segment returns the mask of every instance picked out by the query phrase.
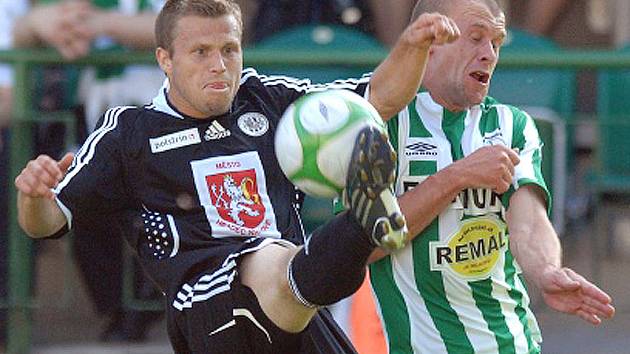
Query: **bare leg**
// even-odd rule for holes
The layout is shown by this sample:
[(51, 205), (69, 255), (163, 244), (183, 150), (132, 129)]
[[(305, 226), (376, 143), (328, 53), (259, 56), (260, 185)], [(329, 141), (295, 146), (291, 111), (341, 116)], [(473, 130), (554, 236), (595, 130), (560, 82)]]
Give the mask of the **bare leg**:
[(295, 299), (289, 287), (287, 280), (287, 269), (290, 259), (299, 251), (299, 247), (288, 248), (277, 245), (270, 245), (257, 252), (246, 256), (241, 263), (240, 268), (241, 282), (252, 289), (256, 295), (263, 311), (273, 323), (287, 332), (298, 333), (304, 329), (315, 313), (317, 309), (307, 308)]

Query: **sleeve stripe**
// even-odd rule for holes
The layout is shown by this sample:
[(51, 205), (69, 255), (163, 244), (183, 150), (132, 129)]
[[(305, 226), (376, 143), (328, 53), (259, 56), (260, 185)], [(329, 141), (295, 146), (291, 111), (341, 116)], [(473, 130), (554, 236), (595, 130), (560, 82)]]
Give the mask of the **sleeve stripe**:
[[(75, 159), (79, 164), (83, 163), (83, 159), (86, 157), (86, 153), (90, 148), (93, 144), (94, 140), (98, 138), (99, 134), (98, 133), (104, 129), (106, 129), (112, 124), (111, 117), (111, 113), (120, 107), (116, 107), (111, 109), (110, 109), (105, 113), (104, 118), (103, 124), (97, 129), (92, 133), (90, 134), (78, 152)], [(74, 162), (72, 166), (74, 168)]]
[(537, 133), (533, 120), (528, 114), (524, 112), (526, 119), (525, 126), (522, 133), (525, 141), (523, 148), (519, 155), (521, 159), (520, 163), (515, 168), (515, 180), (528, 179), (538, 181), (536, 170), (540, 168), (539, 162), (534, 162), (534, 154), (540, 154), (540, 152), (542, 145)]
[(243, 70), (243, 74), (241, 80), (241, 85), (250, 78), (253, 77), (257, 77), (264, 86), (271, 86), (282, 85), (288, 88), (301, 92), (307, 92), (322, 91), (328, 89), (354, 89), (361, 84), (369, 83), (372, 73), (364, 74), (360, 79), (352, 78), (336, 80), (330, 83), (322, 84), (314, 84), (308, 79), (300, 79), (278, 75), (267, 75), (259, 74), (253, 69), (249, 68)]
[(361, 84), (370, 82), (368, 77), (364, 79), (356, 80), (357, 79), (343, 80), (338, 80), (334, 82), (325, 84), (308, 84), (306, 85), (302, 84), (298, 85), (292, 84), (286, 81), (279, 80), (271, 82), (265, 82), (264, 85), (269, 86), (282, 85), (290, 89), (295, 90), (299, 92), (315, 92), (322, 91), (330, 89), (354, 89)]
[(103, 124), (90, 135), (78, 153), (74, 160), (69, 173), (64, 178), (54, 190), (57, 196), (74, 176), (78, 174), (81, 169), (88, 164), (93, 157), (96, 149), (96, 146), (105, 135), (116, 128), (118, 124), (118, 118), (121, 113), (134, 106), (123, 106), (110, 109), (106, 112)]

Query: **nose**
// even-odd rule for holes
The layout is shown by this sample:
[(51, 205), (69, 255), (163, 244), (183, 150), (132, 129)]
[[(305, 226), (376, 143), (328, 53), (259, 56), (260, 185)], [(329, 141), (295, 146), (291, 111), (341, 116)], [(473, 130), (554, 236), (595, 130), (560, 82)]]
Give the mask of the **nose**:
[(216, 50), (218, 51), (211, 52), (213, 53), (209, 56), (209, 66), (211, 71), (215, 73), (221, 73), (225, 71), (226, 67), (224, 59), (220, 51)]
[(480, 60), (483, 62), (488, 61), (492, 62), (497, 60), (498, 58), (498, 54), (497, 49), (496, 49), (491, 41), (487, 41), (480, 49)]

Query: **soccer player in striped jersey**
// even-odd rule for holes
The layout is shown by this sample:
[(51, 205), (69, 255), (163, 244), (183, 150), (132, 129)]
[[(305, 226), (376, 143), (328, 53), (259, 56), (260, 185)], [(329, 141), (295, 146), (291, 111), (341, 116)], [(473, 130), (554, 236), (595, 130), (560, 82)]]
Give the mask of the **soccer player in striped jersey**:
[(319, 308), (333, 303), (357, 290), (364, 278), (366, 261), (384, 235), (394, 235), (400, 242), (405, 240), (405, 223), (393, 192), (395, 156), (386, 136), (375, 129), (364, 129), (355, 143), (346, 192), (349, 209), (305, 238), (299, 215), (301, 195), (281, 171), (273, 148), (274, 134), (281, 115), (292, 102), (305, 93), (330, 88), (346, 88), (365, 95), (382, 116), (391, 116), (403, 108), (419, 88), (430, 44), (448, 43), (459, 36), (453, 21), (439, 14), (425, 14), (410, 24), (388, 56), (369, 77), (336, 81), (328, 85), (312, 85), (309, 81), (257, 74), (253, 69), (242, 70), (242, 26), (240, 10), (232, 0), (168, 0), (156, 20), (157, 60), (168, 79), (151, 104), (144, 107), (118, 107), (108, 110), (75, 158), (68, 155), (58, 162), (45, 155), (30, 161), (17, 178), (19, 223), (30, 236), (40, 238), (64, 233), (75, 217), (108, 214), (122, 215), (117, 225), (131, 225), (134, 231), (125, 233), (140, 262), (166, 295), (168, 334), (176, 353), (246, 354), (355, 353), (325, 313), (318, 313)]
[(431, 47), (422, 89), (408, 106), (388, 122), (391, 141), (398, 152), (398, 174), (395, 188), (413, 240), (408, 246), (371, 264), (370, 275), (387, 336), (390, 353), (401, 354), (422, 353), (441, 354), (540, 353), (541, 334), (531, 308), (524, 278), (536, 286), (547, 305), (558, 311), (576, 315), (595, 325), (614, 314), (610, 296), (570, 269), (562, 266), (560, 242), (547, 216), (551, 199), (541, 173), (541, 141), (533, 121), (527, 113), (515, 107), (499, 103), (487, 95), (490, 82), (506, 33), (505, 16), (494, 0), (419, 0), (414, 10), (412, 20), (428, 12), (439, 12), (454, 19), (462, 35), (449, 45)]

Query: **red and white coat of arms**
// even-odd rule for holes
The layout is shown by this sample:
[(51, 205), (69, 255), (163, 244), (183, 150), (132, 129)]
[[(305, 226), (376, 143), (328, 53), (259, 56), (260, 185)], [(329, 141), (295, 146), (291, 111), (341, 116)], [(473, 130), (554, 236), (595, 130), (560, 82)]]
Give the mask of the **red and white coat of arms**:
[(236, 155), (216, 157), (198, 161), (191, 162), (196, 187), (201, 203), (204, 207), (212, 229), (212, 236), (217, 237), (242, 236), (247, 237), (258, 236), (279, 238), (280, 234), (277, 230), (274, 212), (267, 191), (264, 173), (260, 159), (256, 152), (248, 152)]

